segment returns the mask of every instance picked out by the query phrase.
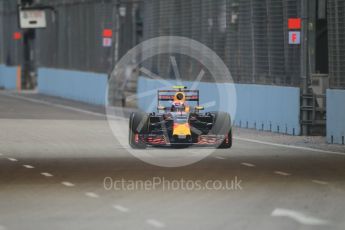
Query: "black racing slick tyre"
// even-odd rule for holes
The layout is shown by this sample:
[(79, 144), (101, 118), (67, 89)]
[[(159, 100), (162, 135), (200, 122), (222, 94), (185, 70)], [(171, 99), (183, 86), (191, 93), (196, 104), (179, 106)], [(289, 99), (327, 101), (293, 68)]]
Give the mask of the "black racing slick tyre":
[(229, 114), (225, 112), (217, 112), (213, 115), (215, 116), (214, 122), (214, 126), (212, 128), (212, 133), (216, 135), (224, 135), (225, 137), (221, 144), (218, 146), (217, 147), (217, 148), (222, 149), (227, 149), (232, 147), (232, 130), (231, 119), (230, 114)]
[(148, 120), (148, 115), (144, 113), (140, 112), (134, 112), (136, 113), (131, 113), (129, 120), (129, 145), (134, 149), (144, 149), (148, 146), (146, 144), (143, 140), (142, 141), (141, 134), (146, 134), (147, 130)]
[(232, 129), (230, 129), (226, 137), (223, 141), (218, 147), (220, 149), (228, 149), (232, 147), (232, 139), (233, 141), (232, 134)]

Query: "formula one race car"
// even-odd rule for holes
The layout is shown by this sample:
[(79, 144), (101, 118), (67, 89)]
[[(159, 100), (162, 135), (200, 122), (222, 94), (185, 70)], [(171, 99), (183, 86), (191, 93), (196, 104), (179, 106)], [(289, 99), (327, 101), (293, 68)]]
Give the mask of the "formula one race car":
[(138, 112), (132, 113), (129, 120), (129, 143), (132, 148), (137, 149), (143, 149), (149, 146), (184, 146), (188, 145), (211, 146), (218, 148), (231, 148), (232, 144), (232, 132), (231, 119), (229, 114), (225, 112), (213, 112), (199, 113), (205, 108), (199, 105), (199, 90), (188, 90), (183, 86), (174, 86), (172, 90), (158, 90), (157, 112), (148, 113)]

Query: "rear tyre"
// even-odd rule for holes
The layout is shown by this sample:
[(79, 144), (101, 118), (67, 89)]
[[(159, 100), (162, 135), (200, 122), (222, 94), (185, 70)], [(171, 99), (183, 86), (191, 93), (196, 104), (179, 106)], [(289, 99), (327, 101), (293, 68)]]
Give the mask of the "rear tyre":
[(131, 113), (129, 121), (129, 145), (134, 149), (144, 149), (147, 147), (146, 142), (142, 140), (141, 135), (147, 133), (148, 117), (148, 115), (144, 113), (140, 112), (134, 112), (136, 113)]
[(229, 114), (225, 112), (216, 112), (215, 114), (214, 125), (212, 128), (212, 134), (219, 135), (224, 135), (225, 137), (221, 144), (218, 146), (217, 147), (217, 148), (222, 149), (227, 149), (232, 147), (232, 131), (231, 118)]

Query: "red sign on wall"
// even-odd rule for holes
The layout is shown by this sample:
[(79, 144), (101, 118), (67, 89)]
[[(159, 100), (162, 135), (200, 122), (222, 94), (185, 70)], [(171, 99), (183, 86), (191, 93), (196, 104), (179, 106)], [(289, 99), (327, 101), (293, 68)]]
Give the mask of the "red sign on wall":
[(301, 18), (289, 18), (288, 21), (288, 29), (301, 29)]
[(22, 36), (20, 32), (14, 32), (13, 35), (13, 39), (15, 40), (19, 40), (23, 37)]
[(112, 39), (110, 38), (108, 38), (104, 37), (103, 40), (103, 47), (111, 47), (112, 43)]
[(110, 38), (112, 37), (112, 30), (110, 29), (104, 29), (103, 32), (103, 37)]
[(301, 38), (300, 31), (289, 31), (289, 44), (294, 45), (299, 45), (301, 42)]

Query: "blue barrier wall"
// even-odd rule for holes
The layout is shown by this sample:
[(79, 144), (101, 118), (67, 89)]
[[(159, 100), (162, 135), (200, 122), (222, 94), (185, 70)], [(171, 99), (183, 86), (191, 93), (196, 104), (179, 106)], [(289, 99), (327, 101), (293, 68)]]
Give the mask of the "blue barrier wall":
[(105, 105), (106, 103), (106, 91), (107, 83), (108, 79), (106, 74), (102, 74), (86, 72), (74, 71), (58, 69), (40, 68), (38, 72), (38, 92), (44, 94), (56, 96), (70, 99), (94, 104)]
[(17, 68), (19, 67), (13, 66), (9, 67), (4, 65), (0, 65), (0, 87), (7, 89), (16, 89), (16, 88)]
[[(229, 112), (232, 116), (234, 125), (246, 128), (254, 128), (258, 130), (262, 130), (296, 135), (300, 135), (300, 125), (299, 121), (300, 113), (300, 89), (292, 87), (284, 87), (260, 85), (220, 83), (220, 84), (201, 82), (198, 87), (200, 91), (200, 98), (201, 104), (213, 100), (219, 101), (218, 95), (228, 95), (230, 90), (235, 86), (236, 92), (236, 98), (235, 102), (231, 98), (222, 105), (214, 105), (207, 108), (206, 111), (211, 111), (220, 110)], [(156, 108), (157, 95), (145, 95), (145, 92), (152, 90), (153, 94), (156, 89), (168, 88), (161, 82), (143, 77), (140, 77), (138, 83), (138, 104), (141, 110), (148, 112), (153, 112)], [(237, 108), (233, 109), (230, 103), (238, 103)], [(192, 82), (183, 82), (184, 85), (191, 87)], [(172, 85), (176, 84), (176, 81), (167, 81)]]
[(327, 90), (327, 126), (327, 139), (328, 143), (343, 144), (344, 144), (345, 140), (344, 141), (345, 135), (345, 90)]
[(262, 130), (288, 134), (293, 135), (300, 135), (300, 89), (292, 87), (273, 86), (263, 85), (239, 84), (235, 84), (237, 95), (237, 112), (235, 118), (235, 125), (246, 128), (253, 128), (258, 130)]

